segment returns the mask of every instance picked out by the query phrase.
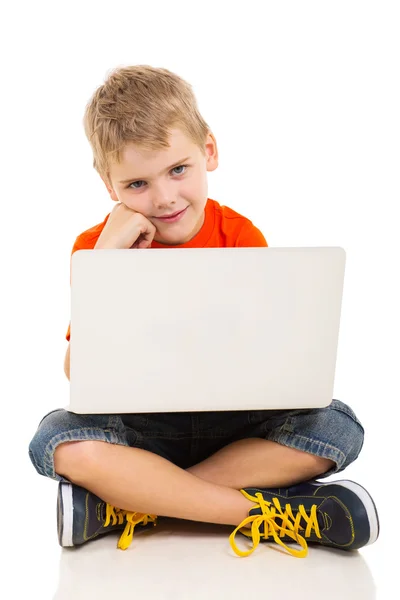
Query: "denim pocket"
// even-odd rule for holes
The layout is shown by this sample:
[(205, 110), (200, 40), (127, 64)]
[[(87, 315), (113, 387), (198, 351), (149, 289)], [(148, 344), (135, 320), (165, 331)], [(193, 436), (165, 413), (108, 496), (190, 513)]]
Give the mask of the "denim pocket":
[(125, 427), (134, 429), (140, 431), (142, 431), (149, 427), (149, 418), (147, 413), (139, 414), (133, 414), (127, 413), (129, 414), (123, 414), (119, 415)]
[(286, 410), (278, 410), (274, 409), (272, 410), (260, 410), (248, 411), (247, 415), (248, 423), (251, 425), (257, 425), (263, 422), (271, 421), (271, 423), (280, 420), (282, 421), (286, 419), (288, 415), (294, 411)]
[(259, 424), (265, 420), (266, 420), (267, 416), (266, 411), (264, 410), (252, 410), (254, 411), (249, 411), (247, 412), (247, 416), (248, 424), (252, 425), (256, 425)]
[(140, 440), (142, 440), (143, 439), (136, 430), (131, 428), (132, 427), (125, 427), (125, 437), (129, 447), (136, 447), (140, 444)]

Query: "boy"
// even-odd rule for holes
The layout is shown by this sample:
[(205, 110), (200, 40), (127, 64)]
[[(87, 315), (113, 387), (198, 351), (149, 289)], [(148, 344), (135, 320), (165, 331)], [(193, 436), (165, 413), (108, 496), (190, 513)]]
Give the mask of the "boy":
[[(363, 444), (364, 430), (352, 409), (335, 399), (329, 407), (315, 410), (255, 411), (110, 415), (79, 415), (60, 409), (45, 415), (29, 447), (31, 460), (39, 473), (59, 481), (58, 508), (58, 532), (61, 546), (77, 545), (111, 531), (122, 531), (118, 547), (124, 550), (130, 545), (135, 527), (155, 525), (158, 516), (232, 525), (236, 527), (230, 538), (232, 548), (240, 557), (250, 554), (261, 541), (275, 541), (295, 556), (306, 556), (308, 541), (343, 549), (357, 549), (376, 540), (380, 529), (374, 502), (366, 490), (354, 482), (344, 481), (321, 483), (314, 480), (340, 471), (357, 458)], [(86, 108), (84, 126), (94, 154), (94, 164), (116, 206), (102, 223), (77, 236), (72, 252), (79, 249), (268, 246), (264, 236), (248, 219), (208, 198), (207, 172), (218, 168), (217, 141), (201, 116), (190, 85), (168, 70), (134, 65), (115, 70), (93, 96)], [(237, 531), (253, 539), (253, 547), (245, 553), (238, 549), (234, 540)], [(65, 357), (65, 373), (69, 379), (69, 346)], [(292, 542), (300, 544), (301, 551), (286, 545)]]

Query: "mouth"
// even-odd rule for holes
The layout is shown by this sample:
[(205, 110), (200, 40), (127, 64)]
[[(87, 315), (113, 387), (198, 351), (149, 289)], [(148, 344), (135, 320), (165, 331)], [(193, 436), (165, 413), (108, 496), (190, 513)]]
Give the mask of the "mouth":
[(155, 218), (160, 221), (167, 223), (170, 223), (175, 222), (179, 220), (183, 217), (186, 212), (188, 207), (186, 207), (186, 208), (180, 211), (178, 211), (169, 215), (160, 216)]

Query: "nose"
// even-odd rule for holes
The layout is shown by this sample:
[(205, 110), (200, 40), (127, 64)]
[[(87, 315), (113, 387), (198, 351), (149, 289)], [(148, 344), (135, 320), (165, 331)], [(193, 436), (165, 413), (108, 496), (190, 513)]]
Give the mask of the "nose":
[(153, 189), (152, 202), (156, 210), (161, 210), (174, 205), (176, 201), (172, 191), (173, 190), (169, 190), (165, 185)]

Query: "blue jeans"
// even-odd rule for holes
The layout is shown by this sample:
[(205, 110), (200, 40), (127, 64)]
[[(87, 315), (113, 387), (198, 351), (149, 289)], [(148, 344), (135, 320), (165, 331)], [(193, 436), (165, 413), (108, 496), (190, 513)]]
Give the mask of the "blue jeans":
[(99, 414), (83, 415), (69, 412), (64, 409), (57, 409), (47, 414), (41, 421), (29, 447), (29, 454), (32, 462), (39, 474), (61, 481), (69, 481), (54, 471), (54, 451), (59, 444), (72, 441), (95, 440), (145, 449), (163, 457), (184, 469), (197, 464), (233, 441), (248, 438), (260, 438), (269, 440), (334, 461), (335, 467), (319, 477), (324, 477), (343, 470), (358, 457), (364, 441), (364, 429), (351, 408), (335, 398), (328, 407), (316, 409), (197, 412), (173, 413), (109, 414)]

